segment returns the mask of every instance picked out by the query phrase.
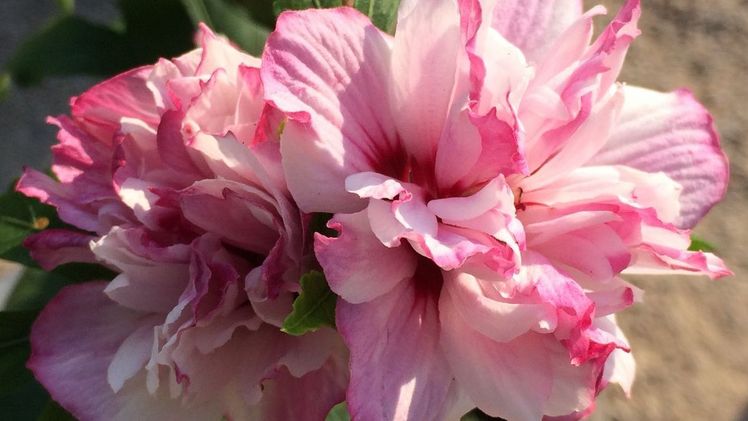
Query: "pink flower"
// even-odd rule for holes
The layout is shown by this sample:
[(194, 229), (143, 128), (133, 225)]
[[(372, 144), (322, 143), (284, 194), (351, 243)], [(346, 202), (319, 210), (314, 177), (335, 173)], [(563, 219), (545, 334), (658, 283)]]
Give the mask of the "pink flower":
[(582, 1), (443, 0), (403, 0), (394, 38), (378, 31), (367, 18), (350, 8), (283, 13), (263, 55), (262, 77), (267, 100), (289, 116), (280, 143), (290, 191), (303, 211), (335, 213), (329, 225), (340, 233), (334, 238), (317, 235), (315, 249), (332, 289), (339, 294), (337, 325), (351, 353), (351, 378), (346, 398), (353, 417), (360, 420), (453, 419), (476, 405), (490, 415), (515, 420), (582, 416), (593, 409), (595, 395), (609, 382), (619, 382), (628, 393), (635, 368), (626, 339), (615, 324), (614, 314), (635, 302), (638, 290), (621, 279), (621, 273), (693, 273), (719, 277), (730, 273), (715, 255), (688, 251), (690, 229), (724, 194), (729, 170), (710, 116), (687, 92), (660, 93), (615, 83), (627, 49), (638, 33), (639, 1), (630, 0), (595, 42), (590, 43), (593, 17), (605, 11), (599, 6), (582, 15)]
[(120, 274), (110, 283), (91, 283), (67, 287), (47, 306), (33, 327), (31, 369), (56, 400), (81, 420), (186, 419), (322, 419), (333, 405), (343, 400), (347, 375), (344, 368), (345, 351), (331, 328), (297, 338), (279, 332), (311, 250), (302, 216), (288, 194), (280, 162), (276, 112), (265, 105), (259, 75), (259, 60), (242, 53), (202, 26), (200, 48), (178, 58), (133, 70), (100, 84), (72, 101), (72, 116), (50, 120), (60, 128), (53, 169), (60, 182), (35, 171), (26, 171), (17, 190), (56, 206), (63, 220), (87, 232), (59, 230), (41, 233), (27, 241), (34, 257), (47, 268), (70, 261), (100, 261)]

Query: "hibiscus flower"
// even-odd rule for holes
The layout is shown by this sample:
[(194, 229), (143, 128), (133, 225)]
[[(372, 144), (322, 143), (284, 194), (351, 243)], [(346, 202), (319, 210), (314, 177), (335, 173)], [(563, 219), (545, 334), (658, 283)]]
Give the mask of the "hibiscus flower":
[(275, 112), (264, 104), (259, 74), (259, 59), (246, 55), (203, 26), (199, 38), (201, 47), (178, 58), (129, 71), (104, 82), (72, 100), (72, 116), (51, 119), (60, 129), (52, 168), (59, 181), (29, 169), (18, 184), (18, 190), (57, 207), (61, 219), (81, 230), (49, 230), (32, 237), (26, 242), (33, 255), (46, 269), (70, 261), (99, 261), (119, 273), (113, 281), (69, 286), (50, 302), (34, 324), (31, 336), (32, 356), (28, 365), (55, 400), (81, 420), (289, 419), (322, 420), (332, 406), (343, 400), (346, 377), (343, 346), (332, 329), (323, 329), (299, 338), (282, 333), (279, 328), (290, 307), (312, 246), (305, 239), (305, 219), (290, 198), (281, 169)]
[(262, 76), (266, 100), (289, 116), (281, 137), (282, 160), (291, 193), (302, 211), (334, 213), (329, 225), (338, 236), (316, 235), (315, 250), (333, 291), (338, 294), (337, 325), (351, 354), (347, 401), (354, 420), (453, 419), (475, 406), (491, 415), (518, 421), (563, 416), (578, 418), (592, 410), (596, 394), (609, 382), (619, 382), (628, 393), (635, 371), (626, 339), (615, 324), (614, 314), (634, 303), (639, 291), (620, 277), (627, 273), (692, 273), (718, 277), (731, 273), (713, 254), (689, 251), (689, 229), (724, 195), (729, 170), (709, 113), (686, 91), (661, 93), (616, 83), (628, 47), (638, 35), (639, 1), (630, 0), (594, 42), (592, 18), (606, 10), (599, 6), (583, 14), (581, 0), (533, 1), (491, 0), (403, 0), (394, 37), (379, 31), (365, 16), (350, 8), (282, 13), (263, 54)]

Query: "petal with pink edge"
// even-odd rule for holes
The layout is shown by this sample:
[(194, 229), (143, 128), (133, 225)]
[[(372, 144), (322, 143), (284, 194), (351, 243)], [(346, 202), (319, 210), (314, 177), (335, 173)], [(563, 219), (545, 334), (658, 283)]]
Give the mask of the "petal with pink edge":
[(712, 116), (687, 90), (681, 90), (671, 93), (661, 93), (642, 88), (627, 86), (623, 90), (625, 100), (620, 118), (604, 148), (591, 161), (597, 164), (617, 164), (626, 165), (650, 173), (663, 172), (682, 185), (683, 189), (680, 197), (681, 209), (676, 225), (682, 228), (691, 228), (725, 195), (729, 173), (728, 161), (720, 146), (719, 136), (715, 129)]
[(158, 124), (159, 117), (156, 113), (157, 109), (153, 94), (148, 88), (146, 83), (153, 66), (144, 66), (126, 72), (100, 83), (82, 95), (72, 100), (71, 104), (73, 118), (82, 123), (88, 132), (105, 141), (111, 141), (112, 137), (118, 129), (120, 120), (125, 117), (141, 120), (154, 127)]
[(512, 420), (541, 419), (544, 414), (552, 416), (563, 415), (588, 407), (594, 398), (596, 381), (601, 367), (596, 361), (575, 366), (570, 363), (568, 352), (552, 336), (530, 333), (520, 336), (509, 342), (503, 343), (495, 341), (473, 329), (461, 315), (449, 294), (442, 294), (439, 306), (442, 329), (442, 344), (456, 379), (466, 390), (469, 397), (487, 414)]
[(284, 12), (278, 19), (275, 32), (269, 37), (263, 57), (262, 77), (266, 100), (289, 116), (281, 140), (281, 147), (290, 189), (303, 211), (350, 212), (359, 210), (365, 205), (345, 190), (344, 181), (349, 174), (365, 171), (392, 172), (386, 167), (392, 165), (398, 148), (387, 95), (391, 39), (374, 26), (366, 16), (351, 8)]
[[(618, 383), (627, 396), (631, 397), (631, 389), (635, 378), (636, 364), (633, 356), (631, 352), (624, 349), (616, 349), (610, 355), (605, 364), (602, 380), (601, 388), (605, 387), (607, 383)], [(596, 327), (605, 331), (615, 336), (622, 343), (628, 345), (628, 341), (617, 323), (614, 314), (609, 316), (596, 319), (594, 323)]]

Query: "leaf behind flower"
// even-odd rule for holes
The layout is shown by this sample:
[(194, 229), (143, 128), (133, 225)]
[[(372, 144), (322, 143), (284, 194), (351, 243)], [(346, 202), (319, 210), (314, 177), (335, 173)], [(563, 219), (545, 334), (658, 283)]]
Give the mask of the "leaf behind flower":
[(259, 10), (253, 14), (252, 10), (263, 6), (263, 2), (259, 0), (257, 6), (250, 8), (244, 7), (240, 4), (231, 0), (182, 0), (186, 9), (194, 24), (203, 22), (216, 31), (225, 35), (246, 51), (258, 57), (262, 51), (270, 29), (259, 23), (253, 16), (262, 16), (266, 14)]
[(716, 250), (716, 247), (710, 243), (696, 236), (691, 235), (691, 243), (688, 250), (692, 251), (713, 252)]
[(300, 10), (312, 8), (330, 8), (351, 5), (366, 15), (370, 17), (373, 23), (382, 30), (391, 34), (395, 31), (396, 18), (400, 0), (274, 0), (274, 9), (277, 16), (285, 10)]
[(337, 296), (330, 289), (323, 274), (318, 271), (312, 271), (302, 276), (300, 281), (301, 289), (300, 293), (293, 304), (293, 310), (285, 319), (281, 330), (286, 333), (297, 336), (316, 330), (322, 327), (335, 327), (335, 308)]
[(333, 407), (328, 414), (325, 419), (325, 421), (350, 421), (351, 419), (348, 410), (346, 402), (341, 402)]

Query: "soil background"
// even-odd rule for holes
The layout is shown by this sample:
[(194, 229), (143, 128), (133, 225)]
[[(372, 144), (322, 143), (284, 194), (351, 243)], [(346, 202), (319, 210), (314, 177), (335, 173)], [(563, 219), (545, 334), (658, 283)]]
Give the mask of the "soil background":
[[(713, 113), (731, 164), (731, 183), (726, 199), (710, 213), (696, 230), (696, 234), (717, 246), (718, 251), (735, 273), (734, 277), (715, 282), (696, 277), (644, 277), (631, 280), (646, 291), (645, 302), (622, 313), (618, 319), (631, 342), (638, 365), (636, 381), (630, 401), (614, 385), (602, 393), (593, 420), (681, 420), (748, 421), (748, 213), (748, 26), (748, 0), (643, 0), (642, 35), (632, 46), (620, 80), (630, 84), (666, 91), (688, 86)], [(96, 81), (91, 78), (56, 78), (30, 89), (14, 89), (5, 101), (0, 101), (0, 184), (6, 185), (19, 174), (23, 163), (43, 169), (50, 161), (48, 148), (54, 141), (54, 130), (44, 125), (45, 115), (65, 112), (68, 97), (81, 92)], [(54, 12), (53, 0), (0, 0), (0, 69), (23, 38), (50, 18)], [(108, 21), (115, 15), (114, 0), (77, 0), (77, 12), (100, 21)], [(587, 8), (599, 2), (607, 6), (612, 17), (624, 0), (584, 1)], [(0, 262), (0, 285), (3, 281), (4, 266)], [(602, 17), (600, 27), (607, 22)]]

